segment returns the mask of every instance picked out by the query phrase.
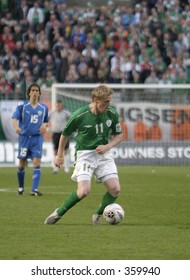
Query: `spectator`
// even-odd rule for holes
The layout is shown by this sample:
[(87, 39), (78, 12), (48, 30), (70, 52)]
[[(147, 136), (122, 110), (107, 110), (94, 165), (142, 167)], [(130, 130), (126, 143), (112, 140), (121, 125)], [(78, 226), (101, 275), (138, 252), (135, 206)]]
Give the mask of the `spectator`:
[(156, 120), (152, 123), (151, 127), (148, 128), (148, 140), (153, 140), (157, 141), (162, 139), (162, 132), (157, 120)]
[(148, 128), (143, 122), (143, 118), (139, 116), (137, 121), (134, 126), (134, 141), (136, 142), (143, 141), (147, 140), (147, 136)]
[[(84, 46), (80, 41), (79, 35), (77, 34), (76, 33), (73, 37), (73, 40), (71, 44), (70, 45), (72, 49), (75, 49), (81, 52), (83, 51), (84, 47)], [(85, 57), (86, 55), (87, 49), (86, 51), (85, 49)], [(92, 56), (91, 54), (90, 57)]]
[(136, 20), (136, 16), (133, 13), (133, 9), (130, 7), (123, 7), (124, 13), (121, 19), (121, 24), (126, 28), (124, 29), (128, 30), (130, 25), (132, 24), (132, 25), (136, 26), (137, 22)]
[(13, 52), (9, 46), (7, 45), (5, 45), (4, 48), (2, 61), (2, 65), (5, 71), (7, 71), (9, 68), (9, 64), (10, 60), (13, 60), (17, 66), (18, 59), (17, 61), (17, 57), (13, 54)]
[(51, 49), (53, 46), (54, 32), (55, 30), (59, 30), (61, 25), (61, 24), (58, 19), (55, 13), (51, 13), (53, 14), (50, 14), (50, 18), (47, 22), (45, 26), (45, 31), (46, 37), (47, 37), (50, 44)]
[(122, 139), (123, 141), (127, 141), (128, 139), (128, 130), (127, 125), (123, 116), (120, 116), (120, 122), (122, 133)]
[(67, 74), (64, 82), (67, 83), (77, 83), (78, 81), (78, 76), (75, 76), (72, 72), (68, 72)]
[(107, 81), (104, 71), (102, 69), (98, 69), (97, 74), (97, 82), (100, 83), (106, 83)]
[(36, 39), (37, 47), (40, 53), (41, 52), (42, 52), (44, 48), (44, 43), (46, 42), (48, 43), (48, 47), (49, 49), (49, 44), (48, 39), (44, 30), (41, 30), (40, 32), (36, 34)]
[[(159, 96), (158, 93), (159, 93), (158, 89), (150, 88), (152, 89), (145, 89), (144, 91), (146, 95), (146, 99), (152, 101), (156, 102), (157, 101), (159, 100)], [(144, 83), (147, 84), (158, 84), (159, 82), (159, 80), (157, 76), (156, 77), (156, 73), (153, 69), (150, 73), (150, 75), (145, 79)]]
[[(68, 63), (69, 59), (68, 58), (69, 54), (67, 50), (65, 49), (64, 48), (61, 52), (61, 57), (60, 64), (59, 68), (57, 66), (56, 69), (56, 77), (58, 82), (64, 82), (66, 78), (68, 72), (69, 66), (69, 61)], [(57, 70), (59, 69), (59, 73)], [(70, 66), (72, 65), (71, 63)]]
[(174, 82), (176, 84), (186, 84), (187, 83), (187, 79), (186, 72), (183, 70), (179, 70), (181, 71), (177, 71), (176, 78)]
[[(15, 62), (16, 62), (20, 61), (18, 60), (21, 59), (21, 53), (23, 52), (22, 41), (23, 40), (18, 40), (17, 42), (16, 40), (16, 45), (14, 51), (13, 50), (13, 55), (15, 58)], [(18, 63), (17, 64), (18, 66)]]
[[(69, 119), (71, 115), (70, 112), (64, 109), (64, 105), (62, 101), (61, 100), (57, 100), (55, 106), (55, 110), (49, 113), (49, 123), (50, 131), (52, 134), (53, 154), (54, 154), (53, 163), (53, 174), (57, 174), (59, 170), (59, 169), (54, 163), (55, 157), (57, 154), (59, 144), (59, 140), (63, 130), (65, 128), (66, 124)], [(68, 140), (63, 153), (64, 161), (64, 168), (66, 173), (69, 173), (70, 168), (69, 163), (69, 140)]]
[[(172, 83), (187, 83), (190, 78), (188, 63), (190, 46), (189, 34), (190, 28), (190, 12), (188, 2), (180, 1), (145, 1), (136, 1), (129, 7), (115, 4), (114, 7), (109, 5), (96, 8), (75, 6), (71, 7), (66, 5), (65, 1), (58, 1), (58, 4), (51, 1), (31, 1), (21, 0), (21, 6), (14, 9), (15, 5), (12, 0), (10, 5), (3, 5), (8, 1), (3, 1), (1, 13), (0, 28), (0, 61), (5, 72), (9, 70), (9, 61), (14, 59), (19, 72), (23, 72), (19, 61), (24, 59), (27, 63), (31, 63), (33, 55), (38, 55), (39, 59), (43, 61), (43, 70), (47, 68), (45, 58), (49, 55), (53, 55), (53, 63), (55, 68), (53, 72), (58, 82), (66, 82), (66, 77), (70, 76), (69, 81), (77, 80), (76, 75), (68, 74), (68, 69), (73, 63), (79, 66), (81, 62), (87, 64), (87, 68), (94, 69), (94, 73), (98, 78), (97, 82), (101, 82), (144, 83), (153, 69), (160, 80), (163, 73), (167, 72), (168, 76), (172, 79)], [(35, 13), (35, 6), (38, 12), (34, 18), (34, 23), (32, 17)], [(38, 79), (43, 78), (44, 70), (39, 75)], [(62, 46), (66, 51), (62, 57)], [(78, 76), (80, 67), (77, 67), (77, 74)], [(19, 79), (24, 79), (22, 74)], [(91, 54), (87, 55), (89, 49)], [(181, 72), (185, 72), (183, 76)], [(140, 77), (136, 77), (139, 73)]]
[(72, 45), (73, 43), (73, 39), (75, 36), (76, 34), (79, 38), (80, 45), (81, 44), (85, 46), (86, 40), (86, 35), (84, 27), (83, 27), (79, 25), (75, 25), (75, 27), (74, 25), (70, 35), (70, 41)]
[(183, 127), (184, 133), (184, 140), (190, 140), (190, 124), (189, 120), (185, 120), (184, 123)]
[(5, 72), (4, 71), (2, 64), (0, 64), (0, 76), (4, 76)]
[(31, 63), (29, 65), (30, 70), (32, 75), (34, 79), (35, 82), (41, 74), (42, 72), (42, 64), (39, 58), (39, 55), (38, 54), (34, 54), (31, 58)]
[(31, 61), (32, 56), (35, 55), (39, 55), (39, 52), (37, 47), (36, 40), (34, 39), (30, 39), (28, 40), (24, 43), (24, 47), (26, 54), (30, 59)]
[(19, 72), (16, 68), (16, 65), (14, 60), (10, 60), (9, 63), (9, 70), (8, 70), (6, 75), (7, 81), (12, 87), (12, 89), (15, 89), (15, 86), (19, 79)]
[(89, 67), (87, 70), (87, 83), (96, 83), (97, 82), (97, 78), (95, 74), (94, 68), (93, 67)]
[(86, 63), (81, 63), (78, 68), (79, 73), (79, 77), (78, 82), (81, 83), (87, 83), (88, 79), (87, 78), (87, 71), (88, 67)]
[(135, 20), (136, 24), (140, 24), (139, 23), (142, 19), (142, 8), (141, 3), (140, 5), (139, 3), (135, 5), (135, 13), (134, 11)]
[(86, 46), (86, 48), (82, 51), (82, 55), (86, 57), (87, 60), (91, 59), (92, 57), (92, 59), (97, 58), (97, 53), (95, 49), (94, 49), (90, 43), (87, 43)]
[(6, 15), (7, 11), (8, 13), (9, 7), (9, 1), (1, 1), (0, 3), (0, 7), (1, 15)]
[(11, 83), (10, 85), (5, 78), (5, 76), (1, 74), (0, 79), (0, 99), (11, 99), (13, 98), (12, 89)]
[[(158, 84), (167, 85), (171, 85), (172, 84), (172, 80), (170, 75), (171, 74), (167, 72), (163, 72), (160, 79), (159, 80)], [(167, 93), (170, 92), (170, 89), (165, 89), (164, 92), (166, 90)]]
[[(12, 16), (11, 12), (9, 11), (5, 13), (3, 17), (1, 17), (1, 23), (5, 25), (6, 29), (7, 27), (11, 28), (14, 27), (17, 23), (16, 21)], [(3, 2), (5, 2), (4, 0)]]
[(129, 79), (130, 82), (136, 84), (137, 84), (141, 83), (140, 74), (139, 72), (135, 71), (134, 70), (131, 74), (131, 79)]
[(46, 8), (45, 12), (43, 9), (44, 15), (44, 26), (46, 26), (47, 22), (51, 21), (50, 20), (51, 15), (55, 15), (55, 18), (59, 19), (59, 14), (56, 8), (55, 2), (54, 4), (53, 1), (47, 1), (49, 2), (47, 5), (47, 2), (44, 6), (45, 10)]
[(3, 36), (3, 41), (5, 46), (6, 44), (10, 49), (11, 51), (15, 51), (14, 50), (16, 46), (16, 43), (15, 43), (13, 34), (11, 32), (8, 34), (5, 35), (7, 36)]
[(29, 7), (27, 2), (29, 1), (26, 0), (21, 0), (21, 4), (22, 16), (22, 25), (24, 20), (25, 22), (27, 19), (27, 18)]
[(51, 70), (48, 70), (45, 76), (44, 82), (42, 86), (46, 88), (51, 88), (51, 87), (53, 83), (57, 83), (57, 82), (56, 78)]
[[(161, 97), (162, 102), (164, 102), (168, 103), (170, 101), (171, 97), (172, 89), (170, 88), (161, 88), (160, 90), (159, 88), (159, 92)], [(162, 73), (160, 78), (158, 84), (163, 85), (171, 85), (173, 84), (169, 71), (167, 71)]]
[(44, 70), (47, 74), (48, 71), (51, 71), (54, 76), (56, 75), (56, 68), (55, 61), (52, 54), (47, 54), (43, 63), (43, 72)]
[(38, 1), (35, 1), (32, 7), (28, 9), (27, 19), (29, 23), (32, 28), (32, 30), (36, 33), (40, 31), (42, 29), (44, 20), (44, 16), (42, 8), (40, 7)]
[(175, 121), (175, 123), (171, 125), (171, 140), (175, 140), (173, 141), (180, 140), (184, 140), (185, 136), (184, 125), (181, 119), (179, 118), (178, 117)]
[(146, 78), (144, 82), (146, 83), (144, 84), (158, 84), (159, 80), (157, 76), (156, 77), (156, 73), (153, 69), (150, 73), (150, 75)]
[[(144, 83), (146, 79), (147, 78), (149, 77), (151, 72), (153, 69), (152, 63), (150, 61), (147, 55), (146, 55), (140, 63), (141, 71), (141, 79), (142, 83)], [(146, 53), (146, 49), (144, 49), (145, 51)], [(148, 81), (150, 80), (149, 78)]]

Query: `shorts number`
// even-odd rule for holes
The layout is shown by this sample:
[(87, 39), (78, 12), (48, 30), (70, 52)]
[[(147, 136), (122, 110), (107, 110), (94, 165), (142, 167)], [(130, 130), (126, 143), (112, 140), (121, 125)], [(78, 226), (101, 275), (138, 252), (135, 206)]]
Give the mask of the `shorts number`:
[(21, 156), (25, 157), (27, 154), (27, 148), (21, 148), (20, 152), (20, 156)]
[(85, 171), (89, 172), (90, 168), (90, 165), (85, 163), (83, 166), (83, 171)]

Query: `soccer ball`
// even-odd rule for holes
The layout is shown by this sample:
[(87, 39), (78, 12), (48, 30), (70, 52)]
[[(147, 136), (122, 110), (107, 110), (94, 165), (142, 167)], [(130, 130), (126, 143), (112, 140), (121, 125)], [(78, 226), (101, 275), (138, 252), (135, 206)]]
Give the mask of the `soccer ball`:
[(104, 210), (103, 215), (103, 216), (107, 223), (112, 224), (116, 224), (120, 223), (123, 219), (125, 214), (123, 209), (119, 204), (113, 203), (114, 204), (107, 205)]

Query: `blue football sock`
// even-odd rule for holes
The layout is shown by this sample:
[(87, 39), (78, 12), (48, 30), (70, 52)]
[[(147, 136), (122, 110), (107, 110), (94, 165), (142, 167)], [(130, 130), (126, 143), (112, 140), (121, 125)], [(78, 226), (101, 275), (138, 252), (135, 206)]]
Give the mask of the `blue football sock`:
[(17, 171), (18, 185), (19, 188), (23, 188), (24, 190), (24, 181), (25, 173), (25, 169), (19, 169), (18, 167)]
[(41, 168), (39, 167), (37, 167), (33, 169), (33, 173), (32, 180), (33, 181), (32, 184), (32, 192), (36, 191), (38, 190), (41, 176)]

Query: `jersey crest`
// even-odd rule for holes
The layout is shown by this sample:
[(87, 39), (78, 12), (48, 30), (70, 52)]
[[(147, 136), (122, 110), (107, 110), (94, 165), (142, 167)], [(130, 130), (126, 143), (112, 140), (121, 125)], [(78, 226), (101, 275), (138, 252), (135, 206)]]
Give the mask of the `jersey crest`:
[(107, 120), (106, 123), (107, 126), (110, 127), (112, 123), (112, 121), (111, 120)]

